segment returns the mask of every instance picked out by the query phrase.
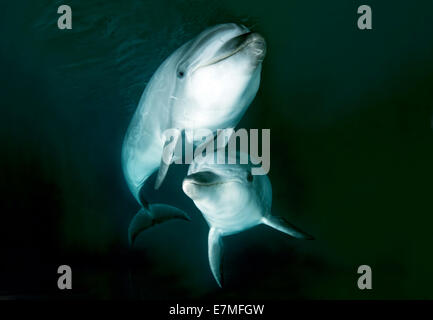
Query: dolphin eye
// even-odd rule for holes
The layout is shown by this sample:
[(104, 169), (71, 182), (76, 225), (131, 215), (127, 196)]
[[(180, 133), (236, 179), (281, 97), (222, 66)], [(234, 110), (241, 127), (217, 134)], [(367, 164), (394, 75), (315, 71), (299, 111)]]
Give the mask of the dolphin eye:
[(180, 71), (182, 70), (178, 71), (177, 76), (179, 78), (183, 78), (185, 74), (184, 71)]
[(250, 173), (248, 173), (247, 180), (250, 182), (254, 181), (253, 180), (253, 175)]

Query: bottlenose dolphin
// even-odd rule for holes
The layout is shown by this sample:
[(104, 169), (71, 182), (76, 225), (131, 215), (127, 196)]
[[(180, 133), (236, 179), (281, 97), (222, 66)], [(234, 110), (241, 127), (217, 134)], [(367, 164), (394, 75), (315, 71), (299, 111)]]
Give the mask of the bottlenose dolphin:
[[(200, 161), (194, 160), (189, 167), (188, 174), (183, 181), (182, 188), (186, 195), (191, 198), (206, 220), (210, 228), (208, 239), (208, 250), (209, 262), (212, 273), (218, 285), (222, 288), (222, 265), (223, 247), (221, 237), (238, 233), (260, 224), (264, 224), (295, 238), (304, 239), (312, 239), (312, 237), (290, 224), (282, 217), (271, 215), (272, 189), (269, 178), (265, 175), (251, 175), (251, 161), (247, 164), (238, 164), (241, 153), (229, 156), (235, 157), (237, 164), (216, 164), (213, 157), (200, 158)], [(249, 157), (245, 153), (243, 156)]]
[[(129, 230), (130, 239), (132, 242), (138, 233), (154, 224), (173, 218), (189, 219), (185, 213), (173, 207), (162, 205), (148, 205), (140, 192), (147, 179), (159, 168), (155, 184), (156, 189), (160, 186), (167, 172), (169, 165), (176, 159), (175, 146), (184, 130), (188, 143), (195, 143), (193, 135), (187, 134), (186, 130), (207, 129), (214, 132), (218, 129), (234, 128), (256, 95), (260, 82), (261, 64), (265, 55), (266, 45), (263, 37), (241, 25), (231, 23), (218, 25), (205, 30), (196, 37), (182, 46), (164, 61), (154, 74), (144, 91), (126, 134), (122, 149), (122, 167), (129, 189), (142, 207), (132, 221)], [(176, 135), (169, 137), (165, 136), (166, 129), (176, 129)], [(162, 161), (163, 152), (169, 155), (169, 161)]]

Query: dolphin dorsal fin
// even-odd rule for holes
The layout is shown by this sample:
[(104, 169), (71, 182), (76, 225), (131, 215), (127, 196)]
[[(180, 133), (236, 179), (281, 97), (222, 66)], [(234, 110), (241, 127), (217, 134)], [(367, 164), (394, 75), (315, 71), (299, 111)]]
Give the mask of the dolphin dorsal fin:
[(274, 216), (268, 215), (268, 216), (262, 218), (262, 223), (271, 227), (272, 228), (289, 235), (289, 236), (300, 239), (310, 240), (314, 239), (312, 236), (302, 231), (288, 222), (286, 219), (280, 216)]
[(154, 187), (157, 191), (161, 185), (168, 171), (169, 166), (174, 160), (174, 154), (179, 138), (181, 135), (181, 131), (176, 129), (175, 128), (173, 135), (169, 137), (164, 137), (164, 143), (162, 156)]
[(215, 228), (211, 227), (209, 232), (208, 239), (208, 248), (209, 262), (212, 273), (218, 285), (222, 288), (223, 282), (223, 245), (220, 232)]

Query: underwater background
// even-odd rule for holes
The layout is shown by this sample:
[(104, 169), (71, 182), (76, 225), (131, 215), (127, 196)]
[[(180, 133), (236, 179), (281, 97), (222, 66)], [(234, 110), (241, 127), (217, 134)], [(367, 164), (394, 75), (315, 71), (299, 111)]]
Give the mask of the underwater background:
[[(0, 5), (0, 147), (0, 298), (167, 299), (433, 299), (432, 227), (433, 223), (433, 131), (432, 127), (433, 95), (433, 1), (323, 1), (317, 0), (261, 1), (257, 0), (153, 1), (40, 0), (36, 1), (2, 1)], [(207, 257), (207, 225), (200, 213), (181, 190), (181, 182), (187, 170), (187, 165), (172, 166), (159, 192), (153, 191), (151, 179), (147, 194), (149, 201), (172, 204), (189, 212), (192, 222), (174, 221), (159, 225), (143, 233), (132, 249), (127, 243), (127, 230), (130, 220), (139, 208), (126, 186), (121, 169), (120, 154), (123, 136), (147, 82), (160, 64), (171, 52), (209, 26), (225, 22), (241, 23), (265, 36), (268, 45), (259, 92), (238, 128), (271, 128), (271, 165), (269, 175), (273, 188), (273, 211), (314, 236), (314, 241), (296, 241), (263, 225), (225, 239), (224, 288), (218, 289), (209, 269)], [(357, 8), (364, 3), (370, 5), (373, 13), (373, 30), (360, 31), (357, 27)], [(57, 287), (57, 266), (70, 264), (73, 274), (73, 290), (60, 291)], [(357, 286), (357, 267), (364, 264), (372, 267), (373, 290), (361, 290)], [(73, 30), (59, 30), (57, 8), (62, 4), (71, 5), (73, 14)]]

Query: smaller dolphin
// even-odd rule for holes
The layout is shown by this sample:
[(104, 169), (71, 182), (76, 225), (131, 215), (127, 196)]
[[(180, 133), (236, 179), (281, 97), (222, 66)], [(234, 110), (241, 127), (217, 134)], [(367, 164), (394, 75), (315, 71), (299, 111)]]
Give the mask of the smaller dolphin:
[(210, 228), (208, 239), (208, 250), (209, 262), (212, 273), (218, 285), (222, 287), (223, 282), (222, 265), (223, 247), (221, 237), (238, 233), (260, 224), (264, 224), (295, 238), (304, 239), (313, 239), (311, 236), (296, 228), (281, 217), (271, 215), (272, 189), (269, 178), (265, 175), (251, 175), (252, 164), (238, 164), (241, 157), (249, 157), (245, 154), (237, 153), (236, 158), (236, 164), (215, 164), (212, 157), (199, 158), (198, 162), (194, 160), (189, 167), (188, 174), (183, 181), (182, 187), (185, 194), (193, 200), (195, 204), (202, 213)]

